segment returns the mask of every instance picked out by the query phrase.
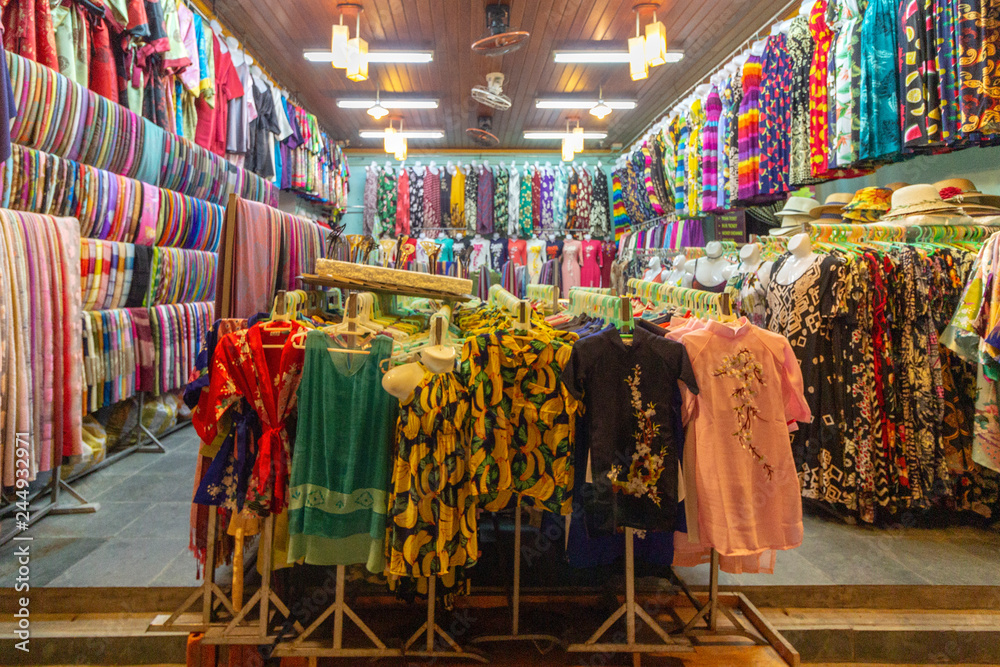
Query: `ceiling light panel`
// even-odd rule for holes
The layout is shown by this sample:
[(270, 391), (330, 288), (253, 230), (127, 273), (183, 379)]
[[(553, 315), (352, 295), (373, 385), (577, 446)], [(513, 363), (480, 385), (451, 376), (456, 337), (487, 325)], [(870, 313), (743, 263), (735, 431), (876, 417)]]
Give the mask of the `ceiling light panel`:
[[(439, 99), (391, 99), (381, 98), (380, 102), (383, 107), (387, 109), (437, 109), (439, 106)], [(347, 109), (367, 109), (376, 104), (376, 99), (346, 99), (342, 98), (337, 100), (337, 107)]]
[[(627, 50), (581, 50), (577, 51), (554, 51), (554, 63), (577, 64), (612, 65), (627, 64), (631, 61)], [(676, 50), (672, 51), (667, 50), (665, 63), (676, 63), (683, 59), (685, 53)]]
[[(444, 132), (441, 130), (406, 130), (395, 132), (396, 136), (408, 139), (440, 139), (444, 137)], [(377, 129), (379, 130), (361, 130), (359, 134), (362, 139), (376, 139), (385, 140), (385, 130)]]
[[(598, 99), (572, 98), (544, 98), (540, 99), (536, 99), (536, 109), (590, 109), (597, 105), (599, 101)], [(636, 108), (636, 100), (620, 100), (606, 99), (605, 102), (610, 108), (618, 110), (631, 110)]]
[[(559, 131), (525, 131), (523, 135), (524, 139), (539, 140), (561, 140), (567, 138), (574, 139), (573, 132)], [(607, 132), (593, 131), (586, 131), (582, 134), (584, 139), (605, 139), (607, 136)]]
[[(369, 50), (367, 56), (368, 64), (420, 64), (433, 62), (434, 51), (373, 50)], [(332, 51), (312, 50), (303, 51), (304, 58), (310, 62), (325, 63), (331, 63), (334, 57)]]

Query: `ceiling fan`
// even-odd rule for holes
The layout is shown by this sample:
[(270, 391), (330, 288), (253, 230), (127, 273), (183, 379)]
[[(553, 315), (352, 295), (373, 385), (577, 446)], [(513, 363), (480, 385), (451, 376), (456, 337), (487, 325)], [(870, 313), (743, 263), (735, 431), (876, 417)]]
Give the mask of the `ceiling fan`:
[(486, 115), (478, 116), (478, 127), (471, 127), (466, 129), (467, 136), (480, 146), (487, 147), (495, 146), (499, 144), (499, 139), (496, 135), (492, 133), (492, 117)]
[(503, 73), (499, 72), (487, 73), (487, 86), (478, 85), (473, 87), (471, 93), (472, 98), (482, 104), (491, 108), (501, 110), (506, 110), (510, 108), (512, 104), (511, 98), (502, 92), (502, 87), (505, 77)]
[(509, 16), (510, 10), (507, 4), (491, 3), (486, 6), (486, 20), (487, 36), (473, 43), (471, 48), (475, 52), (489, 56), (501, 56), (519, 49), (531, 35), (527, 31), (510, 30), (509, 23)]

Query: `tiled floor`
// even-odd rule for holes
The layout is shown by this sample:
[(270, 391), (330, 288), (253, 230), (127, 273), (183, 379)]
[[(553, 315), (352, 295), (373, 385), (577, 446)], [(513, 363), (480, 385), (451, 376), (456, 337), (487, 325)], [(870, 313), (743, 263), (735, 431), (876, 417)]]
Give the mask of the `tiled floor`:
[[(91, 501), (102, 505), (96, 514), (49, 516), (28, 530), (33, 540), (31, 583), (35, 586), (195, 586), (195, 561), (188, 550), (190, 499), (197, 444), (193, 430), (187, 428), (163, 439), (167, 454), (138, 453), (78, 482), (75, 487)], [(1000, 532), (964, 527), (937, 529), (901, 528), (888, 530), (846, 525), (834, 519), (806, 514), (804, 542), (800, 548), (778, 554), (775, 575), (721, 575), (721, 584), (752, 585), (903, 584), (1000, 585)], [(0, 582), (11, 582), (16, 562), (11, 555), (16, 545), (9, 543), (0, 548)], [(690, 583), (707, 583), (708, 565), (677, 570)]]

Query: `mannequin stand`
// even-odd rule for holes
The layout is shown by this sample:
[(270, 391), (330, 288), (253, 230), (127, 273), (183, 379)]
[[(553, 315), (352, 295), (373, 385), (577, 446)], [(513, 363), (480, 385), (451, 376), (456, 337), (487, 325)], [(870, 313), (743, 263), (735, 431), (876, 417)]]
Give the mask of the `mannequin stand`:
[[(336, 571), (335, 602), (314, 620), (310, 625), (288, 644), (280, 645), (275, 652), (276, 657), (307, 657), (311, 659), (321, 657), (346, 658), (369, 658), (400, 657), (404, 654), (400, 649), (389, 649), (345, 601), (345, 586), (346, 566), (338, 565)], [(345, 614), (370, 640), (375, 648), (344, 648), (343, 641), (344, 618)], [(334, 618), (332, 647), (315, 642), (306, 643), (306, 641), (332, 613)]]
[[(214, 625), (220, 627), (224, 624), (214, 622), (217, 607), (225, 607), (231, 616), (236, 616), (236, 611), (221, 587), (215, 581), (215, 557), (218, 508), (214, 506), (209, 508), (207, 533), (207, 543), (204, 581), (170, 616), (162, 615), (155, 617), (146, 632), (205, 632)], [(200, 598), (202, 602), (200, 622), (179, 622), (181, 618)], [(187, 614), (189, 618), (195, 614)]]
[[(490, 662), (487, 658), (477, 653), (466, 651), (447, 633), (436, 623), (436, 585), (437, 577), (428, 577), (428, 588), (427, 617), (425, 621), (403, 646), (402, 653), (405, 657), (446, 658), (457, 658), (477, 661), (483, 663)], [(418, 641), (423, 634), (425, 638), (425, 649), (413, 651), (409, 649)], [(451, 649), (442, 649), (435, 640), (439, 636)]]
[[(520, 581), (522, 510), (519, 496), (515, 512), (515, 535), (513, 585), (511, 606), (512, 610), (512, 631), (510, 635), (490, 635), (474, 638), (472, 644), (501, 642), (530, 641), (534, 643), (537, 650), (544, 655), (561, 643), (560, 639), (552, 635), (542, 634), (520, 634)], [(539, 642), (545, 642), (544, 647)]]
[[(635, 601), (634, 533), (634, 529), (626, 527), (625, 546), (626, 572), (625, 579), (626, 591), (624, 604), (606, 620), (594, 634), (584, 644), (572, 644), (566, 650), (570, 652), (633, 653), (633, 666), (639, 667), (642, 653), (655, 653), (688, 652), (694, 650), (688, 642), (673, 638)], [(622, 616), (626, 618), (626, 643), (599, 643), (600, 640)], [(637, 643), (636, 638), (637, 616), (662, 639), (662, 643)]]

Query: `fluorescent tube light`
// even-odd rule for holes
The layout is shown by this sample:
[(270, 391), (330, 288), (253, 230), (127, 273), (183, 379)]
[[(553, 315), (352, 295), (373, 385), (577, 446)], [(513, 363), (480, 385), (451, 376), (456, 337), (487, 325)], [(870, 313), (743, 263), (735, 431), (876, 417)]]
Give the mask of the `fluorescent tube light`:
[[(573, 132), (559, 131), (526, 131), (522, 134), (524, 139), (543, 140), (560, 140), (566, 138), (574, 139)], [(607, 132), (593, 131), (586, 131), (582, 134), (584, 139), (605, 139), (607, 136)]]
[[(575, 64), (585, 64), (608, 65), (626, 64), (630, 63), (629, 51), (623, 50), (617, 51), (588, 50), (584, 51), (554, 51), (554, 63)], [(683, 59), (684, 55), (682, 51), (671, 51), (667, 50), (665, 63), (676, 63)]]
[[(409, 139), (440, 139), (444, 137), (444, 132), (440, 130), (406, 130), (396, 132), (396, 136)], [(381, 130), (360, 130), (360, 137), (364, 139), (384, 139), (386, 132)]]
[[(536, 99), (536, 109), (582, 109), (587, 110), (597, 106), (599, 99), (571, 99), (548, 98), (544, 99)], [(612, 109), (625, 110), (631, 110), (636, 108), (636, 100), (613, 100), (609, 99), (604, 101), (606, 105)]]
[[(435, 99), (380, 99), (381, 106), (387, 109), (436, 109), (439, 105), (439, 100)], [(337, 100), (337, 107), (347, 109), (368, 109), (376, 104), (376, 99), (348, 99), (342, 98)]]
[[(367, 56), (368, 63), (393, 64), (418, 64), (429, 63), (433, 61), (433, 51), (397, 51), (381, 50), (375, 51), (369, 50)], [(308, 50), (303, 52), (304, 58), (310, 62), (327, 63), (333, 62), (333, 55), (332, 51)]]

